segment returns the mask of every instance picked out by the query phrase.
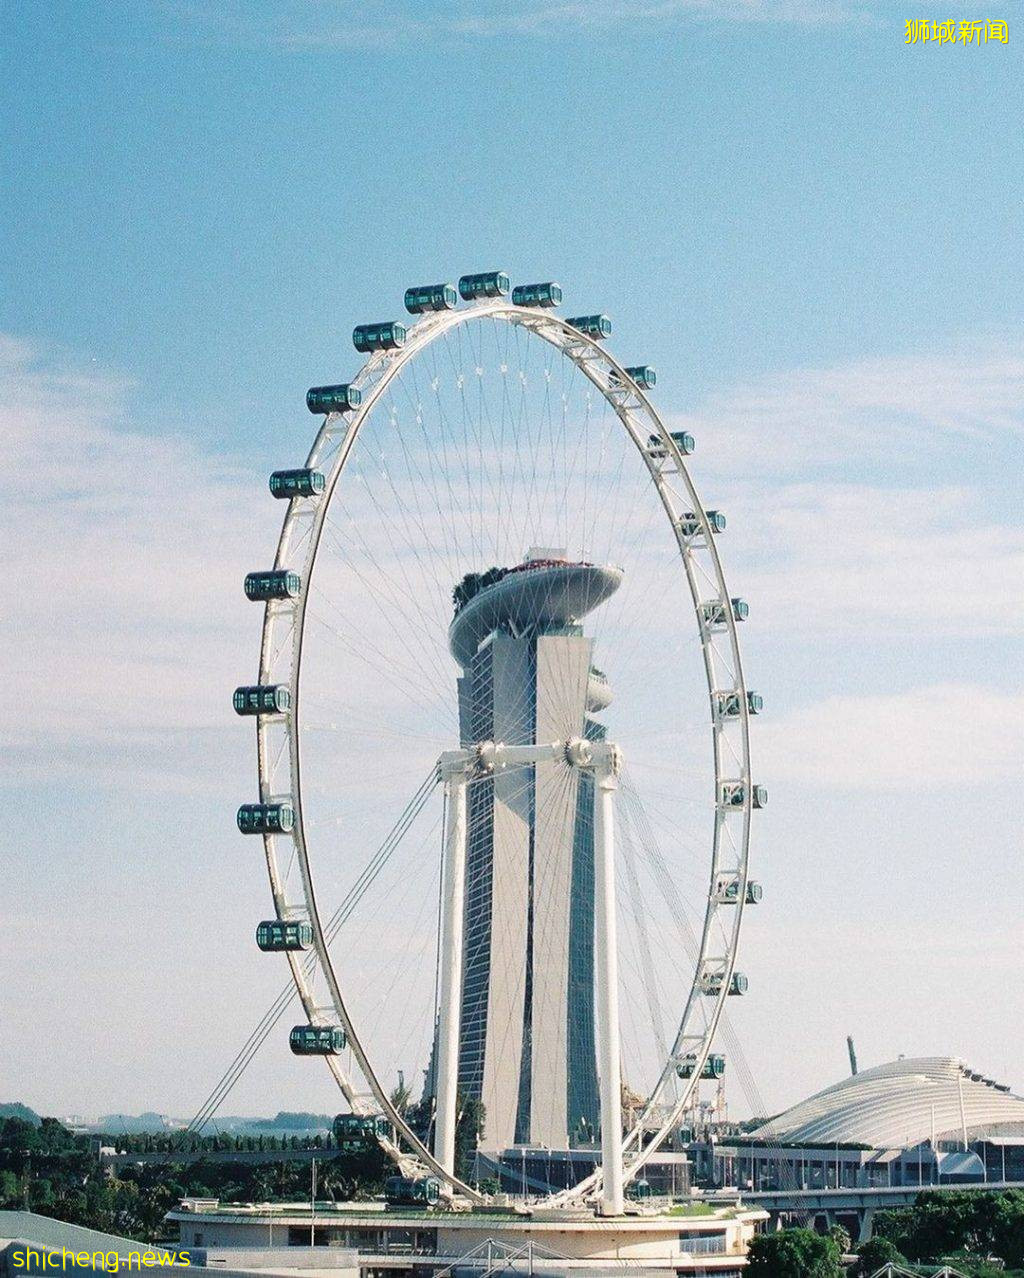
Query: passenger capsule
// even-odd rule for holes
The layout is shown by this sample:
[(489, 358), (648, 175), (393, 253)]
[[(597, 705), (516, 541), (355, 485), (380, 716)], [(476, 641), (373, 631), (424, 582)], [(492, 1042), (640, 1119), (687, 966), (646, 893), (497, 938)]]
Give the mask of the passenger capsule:
[[(709, 973), (701, 979), (701, 992), (706, 995), (717, 996), (721, 991), (724, 973)], [(748, 978), (741, 972), (734, 972), (729, 980), (728, 991), (728, 996), (741, 996), (747, 993), (749, 985)]]
[[(739, 716), (743, 698), (739, 692), (722, 692), (717, 694), (718, 713), (721, 718), (735, 718)], [(748, 691), (746, 695), (747, 710), (749, 714), (754, 715), (759, 714), (763, 708), (763, 698), (758, 692)]]
[(511, 285), (510, 278), (504, 271), (489, 272), (465, 275), (459, 278), (458, 288), (460, 296), (467, 302), (483, 298), (494, 298), (508, 295)]
[(626, 372), (636, 385), (644, 389), (651, 389), (656, 385), (657, 377), (655, 367), (645, 365), (641, 366), (626, 367)]
[(407, 329), (400, 322), (390, 321), (381, 323), (358, 325), (353, 332), (353, 343), (358, 352), (366, 353), (382, 350), (394, 350), (404, 346), (407, 336)]
[(412, 314), (418, 314), (430, 311), (440, 311), (454, 309), (458, 302), (458, 295), (454, 287), (449, 282), (429, 285), (413, 287), (405, 290), (404, 303), (407, 311)]
[(323, 493), (325, 486), (325, 477), (322, 472), (312, 469), (292, 469), (272, 472), (269, 482), (270, 493), (277, 499), (290, 499), (294, 497), (313, 497)]
[(288, 833), (294, 828), (294, 808), (289, 801), (269, 804), (255, 803), (240, 805), (237, 814), (237, 826), (242, 833), (255, 835), (264, 834)]
[[(717, 1053), (710, 1053), (706, 1059), (700, 1074), (700, 1079), (711, 1080), (717, 1080), (724, 1076), (725, 1070), (725, 1056)], [(684, 1079), (692, 1077), (696, 1068), (696, 1056), (691, 1053), (677, 1062), (676, 1067), (677, 1076)]]
[[(683, 456), (691, 455), (695, 448), (695, 441), (693, 436), (686, 431), (670, 432), (670, 437), (678, 450)], [(669, 450), (664, 444), (660, 435), (652, 434), (648, 439), (647, 452), (652, 458), (663, 459), (669, 455)]]
[(315, 414), (327, 414), (347, 412), (358, 407), (363, 400), (359, 389), (349, 383), (311, 388), (307, 391), (306, 401), (309, 411)]
[[(740, 781), (731, 781), (722, 783), (721, 796), (721, 805), (726, 808), (742, 808), (746, 802), (747, 793), (745, 784)], [(761, 785), (751, 785), (750, 794), (752, 806), (756, 809), (767, 807), (768, 795), (767, 788)]]
[[(701, 523), (698, 514), (691, 511), (681, 516), (678, 522), (681, 533), (685, 536), (693, 536), (699, 533), (702, 529)], [(708, 510), (705, 515), (713, 533), (719, 533), (725, 530), (726, 520), (724, 514), (716, 510)]]
[(275, 570), (248, 573), (245, 578), (244, 587), (246, 596), (253, 601), (263, 601), (293, 599), (299, 595), (301, 588), (301, 579), (298, 573), (288, 570)]
[[(727, 615), (726, 606), (719, 599), (702, 602), (700, 609), (702, 619), (706, 627), (710, 630), (720, 630), (725, 628)], [(749, 605), (741, 598), (735, 597), (730, 600), (731, 609), (735, 622), (741, 622), (746, 620), (749, 614)]]
[(256, 942), (259, 949), (264, 952), (286, 952), (305, 951), (313, 945), (313, 931), (311, 923), (307, 920), (285, 920), (275, 919), (260, 922), (256, 929)]
[(514, 305), (524, 307), (554, 307), (560, 304), (563, 298), (563, 292), (561, 286), (556, 282), (542, 283), (516, 286), (512, 291), (512, 301)]
[[(734, 904), (738, 901), (739, 893), (739, 881), (735, 879), (721, 885), (719, 895), (724, 904)], [(753, 880), (748, 880), (744, 899), (746, 904), (752, 905), (760, 903), (763, 897), (762, 885), (758, 882)]]
[(291, 696), (288, 684), (244, 686), (235, 689), (233, 696), (233, 705), (236, 713), (242, 716), (249, 716), (265, 714), (279, 714), (287, 712), (291, 705)]
[(431, 1206), (436, 1204), (440, 1197), (440, 1182), (435, 1176), (415, 1177), (389, 1176), (384, 1182), (384, 1193), (386, 1202), (390, 1205), (423, 1206)]
[(603, 314), (580, 316), (567, 319), (566, 323), (571, 327), (597, 340), (602, 340), (610, 336), (612, 331), (611, 319)]
[(335, 1141), (339, 1148), (346, 1150), (358, 1150), (367, 1148), (378, 1139), (389, 1139), (393, 1137), (393, 1130), (390, 1120), (384, 1115), (364, 1115), (349, 1113), (336, 1115), (333, 1127)]
[(340, 1054), (347, 1047), (347, 1037), (344, 1029), (338, 1025), (323, 1025), (306, 1024), (293, 1027), (289, 1035), (289, 1047), (293, 1054), (305, 1056), (328, 1056)]

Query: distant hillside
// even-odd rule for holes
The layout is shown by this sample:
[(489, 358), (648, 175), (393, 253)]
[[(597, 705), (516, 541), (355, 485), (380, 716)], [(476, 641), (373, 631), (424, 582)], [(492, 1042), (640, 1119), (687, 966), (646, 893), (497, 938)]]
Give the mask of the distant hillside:
[[(205, 1129), (208, 1135), (216, 1131), (237, 1135), (309, 1135), (330, 1132), (334, 1115), (286, 1111), (279, 1111), (274, 1117), (236, 1116), (219, 1117)], [(77, 1130), (111, 1135), (164, 1135), (183, 1130), (187, 1125), (187, 1120), (175, 1118), (152, 1111), (147, 1111), (139, 1114), (115, 1113), (102, 1115), (96, 1122), (82, 1123)], [(0, 1103), (0, 1119), (17, 1118), (39, 1127), (41, 1118), (34, 1110), (19, 1102)]]
[(333, 1120), (331, 1116), (306, 1112), (295, 1112), (279, 1111), (275, 1117), (270, 1119), (240, 1119), (242, 1124), (258, 1130), (274, 1130), (307, 1131), (327, 1130), (331, 1128)]
[[(248, 1116), (219, 1116), (205, 1129), (208, 1135), (216, 1131), (233, 1135), (251, 1135), (272, 1134), (303, 1135), (329, 1132), (332, 1126), (334, 1116), (307, 1112), (280, 1111), (273, 1119)], [(172, 1118), (152, 1111), (136, 1115), (120, 1113), (103, 1115), (97, 1122), (89, 1125), (89, 1130), (111, 1135), (163, 1135), (185, 1129), (187, 1120)]]
[(157, 1134), (176, 1129), (181, 1125), (158, 1113), (152, 1112), (144, 1112), (138, 1115), (118, 1113), (102, 1115), (96, 1124), (90, 1126), (95, 1130), (106, 1133), (149, 1134)]
[(0, 1103), (0, 1118), (18, 1118), (37, 1126), (41, 1123), (40, 1116), (30, 1108), (19, 1102)]

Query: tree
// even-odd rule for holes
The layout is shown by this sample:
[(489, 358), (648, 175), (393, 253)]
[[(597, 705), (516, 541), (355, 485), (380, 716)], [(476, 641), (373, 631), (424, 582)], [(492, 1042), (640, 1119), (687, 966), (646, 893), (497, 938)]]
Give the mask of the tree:
[(854, 1278), (869, 1278), (883, 1266), (891, 1262), (898, 1264), (904, 1262), (905, 1259), (893, 1244), (885, 1238), (873, 1237), (860, 1246), (857, 1253), (858, 1259), (853, 1271)]
[(404, 1116), (407, 1123), (420, 1140), (429, 1146), (432, 1146), (434, 1110), (434, 1100), (432, 1096), (423, 1095), (420, 1100), (409, 1105), (406, 1110)]
[(828, 1231), (828, 1237), (834, 1241), (838, 1249), (841, 1256), (849, 1253), (852, 1248), (852, 1239), (848, 1230), (842, 1224), (833, 1224)]
[(400, 1114), (404, 1115), (409, 1107), (411, 1100), (411, 1090), (405, 1081), (404, 1076), (400, 1076), (400, 1080), (391, 1093), (390, 1098), (391, 1102), (395, 1108)]
[(474, 1158), (483, 1129), (485, 1118), (485, 1107), (480, 1100), (468, 1098), (464, 1099), (460, 1096), (455, 1138), (455, 1166), (457, 1173), (461, 1178), (466, 1179), (471, 1176)]
[(5, 1169), (0, 1171), (0, 1209), (16, 1209), (20, 1204), (20, 1188), (18, 1177), (11, 1171)]
[(840, 1252), (833, 1239), (803, 1228), (794, 1228), (775, 1233), (760, 1234), (753, 1239), (749, 1250), (746, 1278), (841, 1278)]
[(1024, 1268), (1024, 1190), (1012, 1189), (998, 1195), (996, 1199), (993, 1226), (992, 1250), (1010, 1267)]
[(914, 1261), (939, 1262), (945, 1257), (956, 1254), (977, 1258), (996, 1255), (1010, 1267), (1024, 1265), (1024, 1191), (1012, 1190), (996, 1194), (978, 1190), (964, 1190), (944, 1193), (924, 1192), (918, 1196), (913, 1206), (879, 1213), (875, 1219), (874, 1234), (890, 1241), (903, 1255)]

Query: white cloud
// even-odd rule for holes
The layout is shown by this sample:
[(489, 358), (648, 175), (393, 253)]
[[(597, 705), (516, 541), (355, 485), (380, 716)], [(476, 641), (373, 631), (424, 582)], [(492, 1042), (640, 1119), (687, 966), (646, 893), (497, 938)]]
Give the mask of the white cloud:
[(883, 460), (895, 466), (925, 460), (942, 449), (983, 447), (1005, 433), (1024, 437), (1024, 345), (1017, 343), (985, 343), (974, 349), (912, 357), (885, 358), (823, 368), (787, 370), (709, 396), (696, 412), (680, 420), (697, 436), (701, 461), (706, 461), (718, 472), (779, 475), (833, 472)]
[(143, 434), (127, 425), (124, 406), (131, 387), (122, 379), (75, 368), (58, 358), (44, 357), (25, 344), (6, 338), (0, 345), (0, 426), (7, 444), (0, 525), (12, 589), (0, 625), (8, 675), (4, 737), (26, 769), (52, 770), (55, 756), (103, 771), (120, 758), (126, 767), (142, 764), (133, 754), (174, 740), (176, 734), (207, 731), (225, 721), (233, 677), (254, 665), (259, 622), (239, 590), (243, 566), (262, 539), (271, 556), (272, 537), (250, 526), (245, 512), (253, 510), (250, 476), (182, 438)]
[(978, 491), (947, 487), (924, 489), (881, 488), (851, 484), (807, 483), (775, 486), (755, 492), (740, 489), (730, 506), (729, 545), (722, 544), (731, 582), (752, 604), (752, 617), (788, 635), (831, 633), (855, 641), (873, 637), (947, 634), (1018, 634), (1024, 622), (1024, 528), (990, 522)]
[(767, 716), (757, 724), (757, 751), (773, 779), (809, 787), (917, 792), (930, 787), (996, 785), (1008, 780), (1019, 786), (1024, 758), (1024, 695), (979, 685), (950, 683), (925, 686), (890, 695), (829, 697), (780, 717)]
[(283, 0), (258, 12), (236, 0), (166, 0), (162, 8), (176, 21), (219, 39), (294, 49), (384, 47), (416, 41), (485, 40), (512, 36), (549, 37), (560, 32), (604, 31), (630, 24), (728, 23), (821, 26), (879, 23), (876, 5), (850, 0), (608, 0), (602, 4), (578, 0), (526, 0), (514, 6), (495, 0), (481, 0), (443, 5), (424, 16), (425, 5), (394, 4), (380, 22), (366, 23), (364, 8), (336, 1), (311, 5), (302, 0)]
[[(219, 795), (228, 811), (235, 794), (225, 794), (222, 769), (252, 765), (251, 741), (229, 706), (232, 688), (256, 677), (263, 609), (245, 599), (241, 584), (246, 570), (271, 565), (284, 505), (270, 499), (264, 476), (186, 437), (142, 431), (131, 416), (132, 387), (128, 381), (0, 334), (0, 430), (7, 443), (7, 461), (0, 484), (0, 531), (13, 593), (0, 621), (0, 644), (8, 677), (1, 740), (11, 753), (4, 784), (60, 777), (142, 792)], [(370, 509), (358, 542), (341, 526), (348, 558), (341, 562), (328, 542), (309, 612), (311, 641), (306, 667), (329, 675), (329, 696), (307, 696), (307, 729), (317, 731), (317, 749), (306, 752), (311, 793), (320, 775), (344, 775), (343, 761), (365, 740), (389, 742), (388, 766), (404, 771), (411, 791), (444, 745), (431, 738), (454, 729), (454, 667), (444, 651), (445, 611), (457, 570), (428, 548), (438, 581), (401, 562), (389, 531)], [(433, 630), (397, 625), (414, 606), (436, 623)], [(361, 791), (388, 790), (387, 776), (363, 776)], [(429, 546), (441, 544), (440, 520), (422, 533)]]
[(952, 351), (780, 372), (711, 395), (691, 414), (672, 418), (698, 438), (693, 470), (707, 505), (722, 505), (731, 520), (721, 546), (732, 585), (751, 600), (754, 617), (786, 632), (884, 637), (886, 628), (899, 635), (1019, 633), (1024, 620), (1024, 528), (1016, 517), (1008, 522), (1007, 465), (1018, 465), (1024, 432), (1024, 344), (986, 340)]
[(521, 3), (516, 11), (505, 5), (470, 5), (462, 15), (450, 14), (443, 24), (451, 34), (487, 37), (506, 34), (550, 34), (553, 28), (568, 27), (596, 29), (614, 27), (626, 23), (668, 22), (694, 19), (727, 22), (829, 25), (863, 18), (867, 14), (863, 6), (843, 3), (839, 0), (679, 0), (613, 0), (600, 4), (589, 3), (585, 0), (568, 0), (562, 3), (537, 3)]

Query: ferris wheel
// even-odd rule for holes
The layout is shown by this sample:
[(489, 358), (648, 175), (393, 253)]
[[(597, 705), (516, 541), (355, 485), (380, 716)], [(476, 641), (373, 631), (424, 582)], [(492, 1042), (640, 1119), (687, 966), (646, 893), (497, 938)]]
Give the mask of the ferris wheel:
[[(275, 914), (256, 929), (259, 949), (285, 955), (305, 1016), (288, 1040), (296, 1056), (323, 1056), (349, 1107), (348, 1130), (385, 1148), (412, 1197), (487, 1199), (456, 1162), (456, 1132), (467, 1095), (481, 1100), (493, 1147), (541, 1141), (592, 1148), (592, 1170), (575, 1182), (534, 1187), (552, 1206), (591, 1203), (614, 1215), (707, 1081), (721, 1079), (725, 1058), (712, 1047), (726, 999), (748, 988), (735, 962), (744, 910), (762, 898), (747, 869), (752, 815), (768, 798), (750, 774), (749, 723), (763, 702), (744, 682), (737, 631), (749, 608), (727, 587), (716, 543), (726, 518), (702, 504), (689, 473), (693, 436), (665, 424), (651, 403), (654, 368), (620, 364), (604, 346), (612, 327), (605, 314), (558, 317), (563, 290), (554, 282), (513, 287), (503, 271), (407, 290), (408, 324), (393, 320), (356, 326), (353, 345), (367, 359), (350, 381), (311, 388), (306, 406), (322, 420), (303, 467), (273, 472), (270, 492), (288, 503), (273, 566), (246, 576), (246, 596), (265, 605), (257, 682), (235, 690), (235, 710), (256, 719), (259, 797), (238, 810), (239, 829), (262, 838)], [(396, 1058), (417, 1059), (433, 1121), (416, 1124), (392, 1085)], [(654, 1033), (634, 1032), (629, 1083), (641, 1096), (623, 1121), (624, 1025), (642, 1003), (650, 1007)], [(637, 870), (621, 853), (657, 843), (646, 903)], [(672, 933), (691, 913), (687, 945)], [(320, 901), (338, 898), (345, 906), (328, 917)]]

